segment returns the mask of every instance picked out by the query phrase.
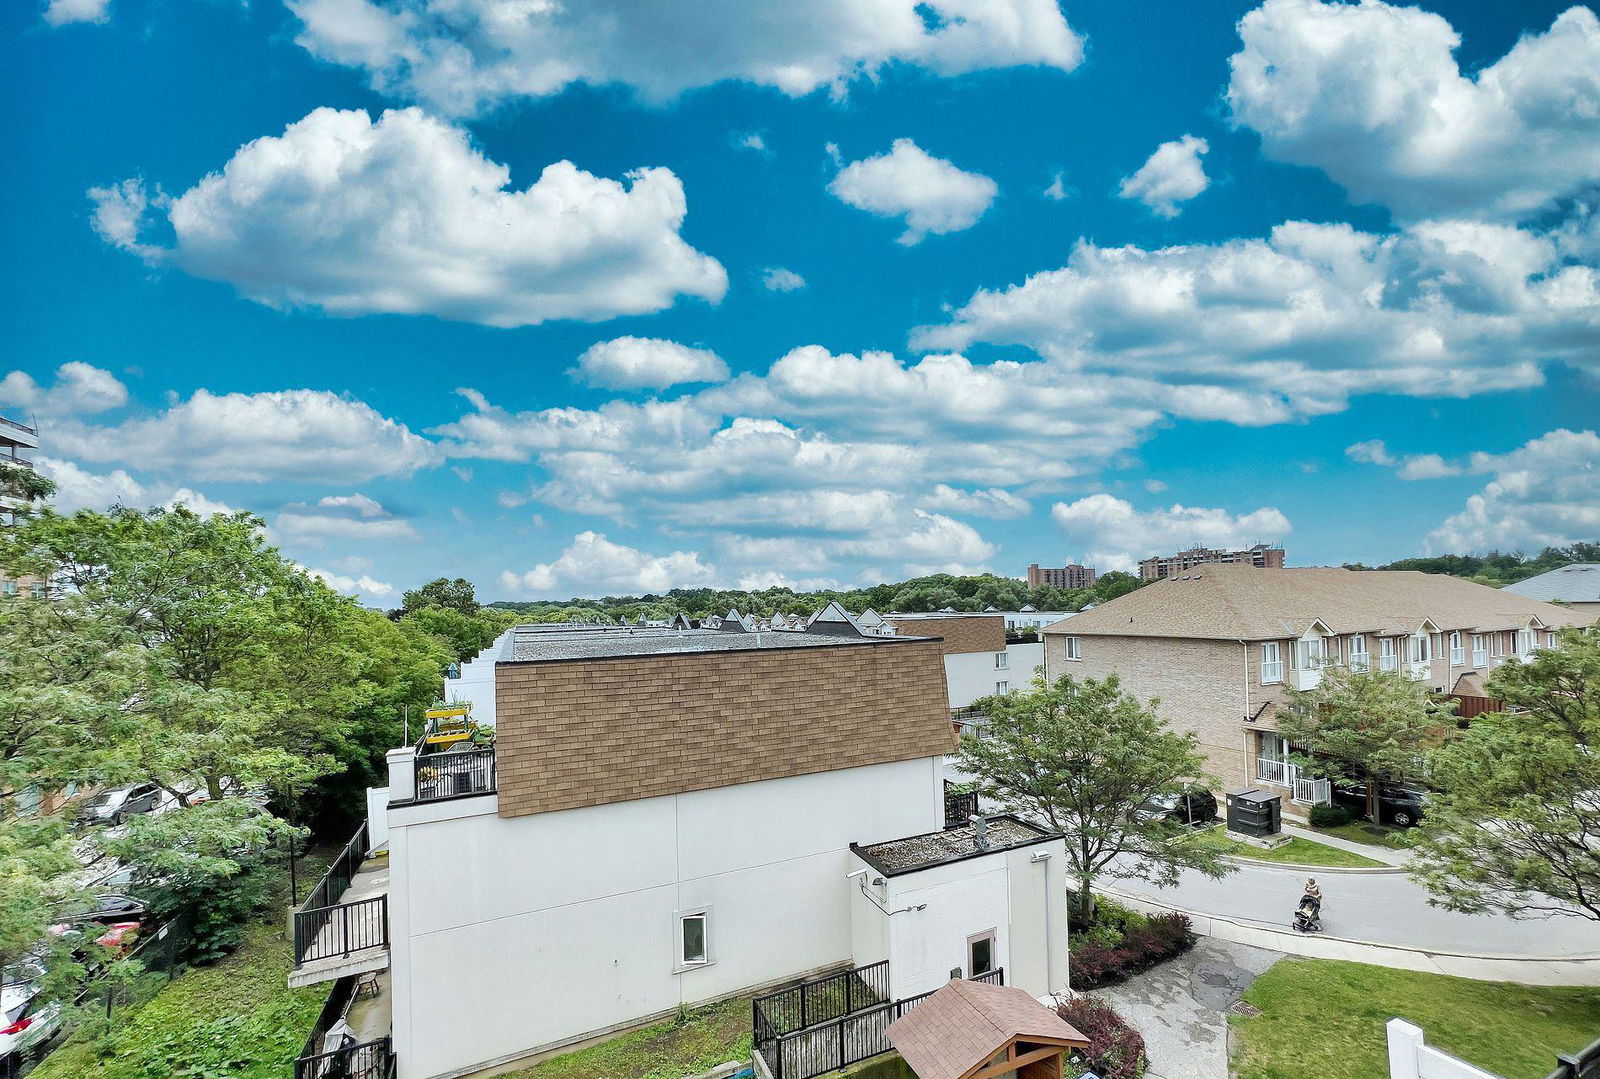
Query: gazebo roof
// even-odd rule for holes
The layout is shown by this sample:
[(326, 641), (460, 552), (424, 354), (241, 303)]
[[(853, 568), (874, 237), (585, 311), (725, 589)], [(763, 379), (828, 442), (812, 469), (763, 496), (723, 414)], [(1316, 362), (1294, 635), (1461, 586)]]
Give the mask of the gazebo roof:
[(965, 1079), (979, 1073), (990, 1060), (1018, 1041), (1063, 1048), (1086, 1048), (1087, 1040), (1079, 1031), (1020, 988), (956, 979), (947, 984), (887, 1028), (887, 1038), (920, 1079)]

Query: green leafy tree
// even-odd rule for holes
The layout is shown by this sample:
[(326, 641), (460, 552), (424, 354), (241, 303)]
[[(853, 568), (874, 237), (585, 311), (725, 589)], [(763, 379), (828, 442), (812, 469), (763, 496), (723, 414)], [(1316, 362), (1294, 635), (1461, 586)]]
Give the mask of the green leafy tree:
[(475, 614), (479, 609), (472, 583), (463, 578), (447, 579), (440, 576), (417, 589), (403, 592), (403, 611), (408, 613), (431, 607), (442, 607), (467, 615)]
[(1117, 678), (1075, 680), (1069, 676), (1052, 683), (1036, 678), (1029, 691), (988, 698), (978, 703), (989, 719), (983, 737), (963, 736), (959, 752), (961, 768), (973, 776), (980, 795), (1023, 817), (1043, 821), (1065, 835), (1069, 864), (1078, 884), (1079, 918), (1093, 920), (1093, 883), (1102, 874), (1169, 885), (1187, 868), (1218, 878), (1232, 869), (1217, 849), (1207, 844), (1175, 842), (1180, 826), (1135, 812), (1151, 798), (1194, 782), (1209, 782), (1195, 735), (1169, 731), (1154, 710), (1158, 701), (1146, 705), (1123, 691)]
[(1302, 764), (1338, 780), (1367, 783), (1367, 813), (1373, 821), (1378, 819), (1377, 786), (1417, 780), (1426, 768), (1426, 753), (1452, 733), (1454, 702), (1433, 693), (1425, 684), (1395, 672), (1353, 670), (1347, 667), (1327, 665), (1316, 688), (1290, 691), (1289, 703), (1277, 713), (1277, 730), (1291, 742), (1309, 750), (1299, 755)]
[(1581, 916), (1600, 922), (1600, 696), (1600, 635), (1570, 630), (1562, 633), (1557, 648), (1538, 652), (1527, 662), (1511, 661), (1496, 669), (1487, 681), (1487, 693), (1503, 702), (1505, 711), (1476, 717), (1465, 733), (1431, 755), (1431, 793), (1412, 871), (1438, 905), (1463, 912), (1550, 913)]
[(467, 661), (488, 647), (516, 619), (491, 608), (483, 608), (469, 614), (451, 607), (439, 606), (428, 606), (411, 611), (400, 619), (401, 624), (420, 629), (445, 643), (456, 661)]

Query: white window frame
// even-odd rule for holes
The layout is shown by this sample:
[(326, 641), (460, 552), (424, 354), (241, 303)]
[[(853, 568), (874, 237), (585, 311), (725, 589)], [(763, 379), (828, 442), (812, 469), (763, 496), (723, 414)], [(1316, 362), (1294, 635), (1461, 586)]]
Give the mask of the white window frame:
[(1293, 670), (1316, 670), (1322, 666), (1327, 654), (1324, 640), (1320, 638), (1295, 640), (1292, 644), (1291, 653)]
[(996, 684), (996, 695), (1004, 695), (1010, 692), (1010, 686), (1009, 681), (998, 681)]
[(1081, 637), (1069, 636), (1064, 639), (1064, 656), (1067, 661), (1082, 662), (1082, 654)]
[(1414, 664), (1429, 663), (1432, 659), (1432, 645), (1431, 634), (1413, 634), (1409, 639), (1408, 652), (1407, 651), (1409, 661)]
[(1451, 631), (1448, 642), (1450, 662), (1452, 667), (1465, 665), (1465, 652), (1463, 646), (1463, 637), (1461, 631)]
[(998, 670), (1005, 670), (1009, 669), (1009, 658), (1007, 652), (1001, 651), (994, 654), (994, 667)]
[[(674, 959), (673, 974), (703, 968), (715, 964), (712, 927), (713, 906), (708, 905), (674, 912), (673, 920), (674, 936)], [(696, 919), (700, 920), (702, 928), (703, 958), (692, 959), (685, 955), (685, 926), (687, 922)]]
[[(967, 936), (965, 962), (967, 976), (970, 978), (982, 973), (987, 973), (1000, 968), (1001, 964), (999, 960), (997, 930), (991, 928), (985, 931)], [(985, 940), (989, 942), (990, 965), (988, 971), (980, 972), (973, 970), (973, 945)]]
[[(1260, 647), (1261, 684), (1274, 684), (1283, 682), (1283, 671), (1282, 654), (1279, 642), (1275, 641), (1263, 641)], [(1275, 675), (1270, 672), (1275, 668)]]
[(1371, 666), (1370, 655), (1366, 634), (1355, 634), (1350, 637), (1350, 643), (1348, 655), (1348, 662), (1351, 670), (1369, 670)]
[(0, 582), (0, 589), (6, 596), (13, 596), (18, 594), (18, 582), (8, 579)]
[(1384, 636), (1379, 638), (1380, 669), (1392, 671), (1397, 669), (1398, 663), (1398, 650), (1396, 646), (1396, 638)]
[(1486, 667), (1488, 654), (1484, 639), (1484, 635), (1480, 633), (1471, 634), (1472, 667)]

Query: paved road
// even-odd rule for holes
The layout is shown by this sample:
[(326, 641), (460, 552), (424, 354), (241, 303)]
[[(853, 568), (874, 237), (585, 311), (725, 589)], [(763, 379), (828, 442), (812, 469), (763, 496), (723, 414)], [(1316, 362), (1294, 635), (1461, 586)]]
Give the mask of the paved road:
[[(1580, 918), (1548, 917), (1520, 920), (1498, 915), (1462, 915), (1428, 906), (1425, 891), (1402, 873), (1346, 874), (1328, 873), (1317, 877), (1323, 892), (1323, 928), (1329, 936), (1443, 952), (1555, 959), (1600, 955), (1600, 924)], [(1236, 872), (1218, 881), (1188, 871), (1172, 889), (1158, 889), (1144, 881), (1104, 878), (1114, 888), (1188, 910), (1281, 929), (1288, 925), (1304, 884), (1304, 872), (1242, 865)]]

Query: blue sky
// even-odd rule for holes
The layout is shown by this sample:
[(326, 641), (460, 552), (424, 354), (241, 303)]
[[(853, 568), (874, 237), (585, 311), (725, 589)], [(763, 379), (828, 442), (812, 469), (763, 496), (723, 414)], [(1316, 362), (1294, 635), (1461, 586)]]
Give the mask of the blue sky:
[(1600, 274), (1600, 19), (1571, 4), (1062, 3), (1051, 0), (886, 0), (795, 6), (604, 3), (559, 9), (509, 0), (28, 0), (0, 12), (10, 153), (4, 156), (8, 354), (0, 407), (43, 424), (42, 460), (69, 507), (184, 502), (255, 510), (291, 557), (376, 604), (436, 574), (467, 575), (492, 599), (660, 590), (676, 584), (867, 583), (941, 569), (1008, 573), (1085, 557), (1107, 568), (1190, 543), (1283, 542), (1300, 566), (1600, 537)]

